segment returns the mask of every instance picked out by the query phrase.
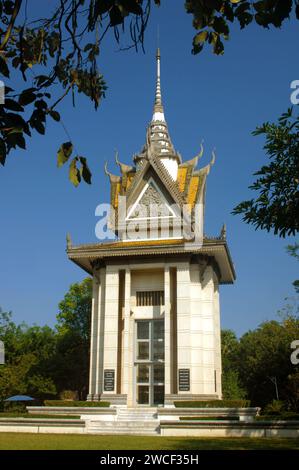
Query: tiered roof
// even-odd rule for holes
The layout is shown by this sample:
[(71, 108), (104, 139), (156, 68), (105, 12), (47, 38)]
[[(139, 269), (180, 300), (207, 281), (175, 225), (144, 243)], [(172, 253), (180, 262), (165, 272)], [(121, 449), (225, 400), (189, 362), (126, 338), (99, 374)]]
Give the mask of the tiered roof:
[[(120, 196), (125, 196), (127, 208), (132, 207), (140, 196), (142, 190), (148, 182), (149, 175), (153, 176), (171, 200), (181, 208), (188, 203), (191, 210), (191, 220), (194, 220), (195, 206), (199, 201), (204, 206), (206, 179), (215, 160), (215, 153), (212, 151), (212, 158), (209, 164), (201, 168), (197, 168), (198, 162), (203, 154), (203, 144), (201, 144), (199, 153), (190, 160), (183, 162), (179, 153), (175, 150), (169, 134), (162, 102), (160, 76), (160, 52), (158, 48), (157, 55), (157, 78), (155, 100), (152, 119), (148, 127), (146, 135), (146, 141), (140, 153), (134, 156), (132, 166), (120, 162), (116, 152), (115, 159), (120, 171), (119, 175), (109, 173), (106, 162), (105, 167), (105, 173), (109, 176), (111, 188), (110, 199), (117, 219), (117, 210)], [(205, 257), (215, 261), (219, 269), (219, 282), (224, 283), (232, 283), (235, 278), (235, 271), (226, 241), (226, 230), (224, 225), (220, 234), (217, 238), (204, 237), (202, 246), (196, 246), (181, 238), (176, 239), (140, 240), (116, 240), (118, 241), (73, 246), (69, 238), (67, 250), (69, 258), (91, 274), (95, 265), (108, 259), (126, 256), (136, 259), (157, 257), (172, 256), (196, 256)]]
[[(170, 137), (162, 103), (160, 77), (160, 52), (158, 48), (157, 55), (157, 79), (155, 99), (152, 121), (149, 124), (146, 135), (146, 142), (140, 153), (134, 155), (133, 160), (135, 165), (131, 166), (120, 162), (116, 153), (116, 162), (119, 166), (120, 170), (120, 175), (115, 175), (109, 172), (106, 163), (105, 170), (110, 179), (111, 191), (111, 204), (115, 210), (118, 207), (119, 195), (129, 197), (133, 190), (150, 166), (151, 166), (162, 180), (164, 184), (174, 197), (174, 200), (181, 206), (185, 204), (190, 204), (192, 208), (198, 200), (201, 193), (203, 193), (206, 179), (211, 167), (215, 161), (215, 154), (213, 151), (211, 163), (200, 169), (197, 169), (198, 160), (203, 156), (203, 144), (201, 144), (200, 152), (190, 160), (183, 162), (180, 155), (175, 149)], [(177, 165), (177, 172), (175, 180), (169, 172), (165, 163), (166, 160), (173, 160)]]

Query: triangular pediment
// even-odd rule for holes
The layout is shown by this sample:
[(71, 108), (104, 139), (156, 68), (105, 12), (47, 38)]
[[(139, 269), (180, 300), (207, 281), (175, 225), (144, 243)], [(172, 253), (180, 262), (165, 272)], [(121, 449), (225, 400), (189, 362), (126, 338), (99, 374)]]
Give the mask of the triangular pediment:
[(172, 218), (176, 217), (176, 209), (173, 207), (174, 201), (173, 202), (167, 193), (166, 188), (159, 186), (151, 176), (145, 183), (134, 204), (128, 209), (127, 220), (132, 219), (138, 219), (142, 220), (152, 218)]

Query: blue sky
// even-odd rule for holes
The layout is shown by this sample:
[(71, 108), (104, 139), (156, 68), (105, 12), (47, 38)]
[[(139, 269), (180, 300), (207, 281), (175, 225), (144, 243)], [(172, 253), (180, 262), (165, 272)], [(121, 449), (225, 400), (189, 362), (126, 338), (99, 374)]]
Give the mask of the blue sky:
[(130, 164), (133, 154), (140, 150), (145, 140), (146, 127), (151, 118), (155, 85), (155, 51), (157, 43), (157, 26), (159, 23), (162, 60), (162, 93), (166, 117), (173, 143), (186, 161), (197, 153), (201, 139), (205, 141), (205, 154), (200, 164), (204, 165), (209, 161), (212, 148), (216, 146), (217, 158), (208, 179), (205, 231), (208, 235), (217, 236), (224, 221), (227, 225), (227, 238), (237, 273), (237, 280), (234, 286), (222, 286), (220, 295), (222, 327), (234, 329), (239, 335), (265, 321), (276, 317), (276, 313), (294, 293), (291, 283), (298, 275), (298, 265), (285, 253), (285, 246), (295, 239), (280, 239), (243, 223), (240, 217), (229, 214), (237, 203), (251, 196), (248, 186), (253, 180), (252, 173), (268, 162), (262, 148), (264, 139), (250, 135), (255, 127), (265, 121), (274, 120), (290, 106), (290, 81), (299, 79), (297, 62), (299, 22), (290, 21), (280, 30), (263, 30), (254, 26), (241, 33), (236, 25), (233, 29), (230, 41), (226, 42), (224, 57), (215, 56), (208, 49), (198, 56), (190, 55), (193, 33), (191, 16), (185, 14), (182, 1), (163, 0), (160, 8), (153, 8), (145, 40), (146, 53), (120, 52), (111, 35), (105, 39), (100, 57), (100, 69), (106, 79), (108, 88), (106, 97), (96, 113), (89, 101), (80, 95), (76, 100), (76, 108), (72, 107), (71, 99), (67, 98), (59, 108), (65, 125), (79, 153), (87, 157), (93, 173), (93, 185), (89, 186), (83, 184), (75, 188), (68, 182), (67, 169), (56, 169), (56, 151), (61, 143), (68, 140), (62, 125), (49, 121), (45, 138), (35, 133), (26, 151), (16, 151), (9, 156), (6, 167), (0, 169), (0, 306), (5, 310), (12, 310), (16, 322), (54, 325), (59, 303), (71, 283), (82, 280), (86, 274), (67, 259), (65, 236), (70, 231), (74, 243), (97, 242), (94, 231), (97, 220), (93, 212), (99, 203), (109, 201), (109, 182), (103, 171), (104, 161), (108, 160), (110, 170), (118, 172), (114, 161), (114, 150), (118, 149), (121, 160)]

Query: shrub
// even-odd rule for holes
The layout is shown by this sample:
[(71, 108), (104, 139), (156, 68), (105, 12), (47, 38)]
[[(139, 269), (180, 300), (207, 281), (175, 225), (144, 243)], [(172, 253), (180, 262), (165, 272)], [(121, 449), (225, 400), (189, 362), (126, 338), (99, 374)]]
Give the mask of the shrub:
[(26, 405), (27, 407), (30, 402), (4, 402), (4, 406), (3, 408), (5, 412), (18, 413), (26, 413)]
[(60, 400), (78, 400), (78, 393), (77, 391), (69, 390), (63, 390), (59, 395)]
[(299, 414), (295, 412), (289, 412), (285, 411), (278, 414), (264, 414), (255, 418), (258, 420), (263, 421), (275, 421), (280, 420), (284, 421), (295, 420), (299, 420)]
[(108, 402), (100, 401), (96, 402), (80, 401), (75, 401), (55, 400), (45, 400), (44, 403), (45, 406), (50, 406), (57, 407), (61, 406), (62, 407), (110, 407), (110, 403)]
[(175, 407), (182, 408), (219, 408), (245, 408), (250, 406), (250, 401), (248, 400), (241, 399), (237, 400), (222, 400), (200, 401), (175, 401), (174, 403)]
[(262, 412), (263, 414), (268, 415), (275, 415), (280, 414), (284, 411), (286, 407), (284, 402), (279, 400), (273, 400), (272, 402), (266, 405)]

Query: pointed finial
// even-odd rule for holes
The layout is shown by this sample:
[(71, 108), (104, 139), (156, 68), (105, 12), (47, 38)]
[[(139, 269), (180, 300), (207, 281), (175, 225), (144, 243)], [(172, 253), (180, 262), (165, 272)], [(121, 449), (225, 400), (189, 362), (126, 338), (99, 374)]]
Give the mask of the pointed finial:
[(223, 224), (220, 235), (220, 238), (224, 240), (226, 239), (226, 224)]
[(67, 249), (70, 249), (72, 245), (72, 242), (70, 233), (67, 233), (66, 237), (67, 245)]
[(161, 87), (160, 78), (160, 63), (161, 57), (160, 53), (160, 49), (158, 46), (156, 54), (157, 68), (156, 90), (154, 108), (153, 121), (157, 120), (161, 121), (165, 121), (164, 115), (164, 111), (162, 103)]
[(157, 28), (157, 47), (159, 50), (160, 42), (160, 28), (158, 23)]
[(118, 155), (119, 155), (118, 150), (115, 149), (115, 161), (117, 165), (120, 165), (120, 160), (119, 162)]

